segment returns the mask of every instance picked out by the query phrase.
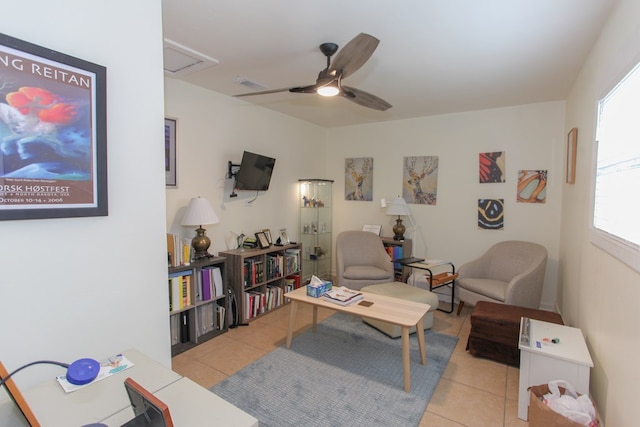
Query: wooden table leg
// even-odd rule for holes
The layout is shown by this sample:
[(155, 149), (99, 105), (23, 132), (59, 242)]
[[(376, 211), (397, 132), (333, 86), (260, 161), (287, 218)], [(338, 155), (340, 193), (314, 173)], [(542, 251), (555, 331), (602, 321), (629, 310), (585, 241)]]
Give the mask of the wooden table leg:
[(285, 348), (289, 349), (291, 345), (294, 327), (298, 302), (292, 299), (290, 307), (290, 313), (288, 329), (287, 334)]
[(424, 366), (426, 363), (426, 350), (424, 334), (424, 317), (417, 322), (416, 328), (416, 334), (418, 339), (421, 362)]
[(315, 304), (313, 307), (313, 317), (312, 330), (313, 332), (317, 332), (318, 308), (317, 304), (316, 306)]
[(402, 357), (403, 361), (404, 383), (404, 388), (405, 392), (410, 392), (410, 355), (409, 338), (409, 334), (410, 328), (403, 325), (402, 330)]

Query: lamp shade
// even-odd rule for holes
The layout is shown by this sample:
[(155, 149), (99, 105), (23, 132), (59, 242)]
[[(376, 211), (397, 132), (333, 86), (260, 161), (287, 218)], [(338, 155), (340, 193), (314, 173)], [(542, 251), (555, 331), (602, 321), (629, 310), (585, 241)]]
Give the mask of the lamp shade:
[(191, 199), (181, 223), (184, 226), (199, 226), (207, 224), (214, 224), (219, 222), (219, 218), (212, 207), (209, 201), (206, 198), (198, 197)]
[(407, 216), (410, 214), (408, 206), (406, 202), (403, 197), (397, 197), (392, 201), (386, 201), (386, 215), (403, 216)]

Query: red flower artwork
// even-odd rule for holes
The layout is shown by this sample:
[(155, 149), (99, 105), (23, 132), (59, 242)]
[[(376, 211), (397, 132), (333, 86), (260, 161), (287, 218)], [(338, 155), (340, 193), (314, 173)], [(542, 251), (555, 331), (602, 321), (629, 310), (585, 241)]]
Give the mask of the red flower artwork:
[(36, 116), (41, 121), (59, 125), (66, 125), (71, 123), (77, 118), (77, 110), (73, 105), (59, 101), (58, 96), (44, 89), (35, 87), (21, 87), (18, 91), (9, 93), (6, 97), (8, 104), (19, 110), (22, 114), (27, 115)]

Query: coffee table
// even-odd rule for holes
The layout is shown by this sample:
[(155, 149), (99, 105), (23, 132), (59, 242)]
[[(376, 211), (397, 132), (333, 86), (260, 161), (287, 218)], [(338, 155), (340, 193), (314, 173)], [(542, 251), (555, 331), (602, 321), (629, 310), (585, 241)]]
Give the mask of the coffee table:
[(318, 307), (328, 308), (340, 312), (351, 314), (359, 317), (375, 319), (397, 325), (402, 328), (402, 354), (404, 381), (404, 390), (410, 393), (410, 364), (409, 331), (415, 325), (419, 346), (421, 363), (426, 365), (426, 356), (423, 319), (429, 309), (430, 305), (365, 292), (363, 301), (374, 303), (368, 307), (358, 302), (344, 306), (327, 301), (322, 298), (315, 298), (307, 295), (305, 286), (285, 294), (285, 298), (289, 298), (291, 302), (290, 315), (285, 348), (290, 349), (292, 340), (297, 308), (299, 303), (305, 303), (313, 306), (313, 331), (317, 331), (317, 313)]

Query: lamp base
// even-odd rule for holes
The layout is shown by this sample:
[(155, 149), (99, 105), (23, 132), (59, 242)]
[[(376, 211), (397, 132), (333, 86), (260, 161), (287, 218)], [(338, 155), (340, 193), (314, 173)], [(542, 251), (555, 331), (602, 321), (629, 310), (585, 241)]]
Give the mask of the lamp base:
[(200, 226), (199, 228), (195, 230), (197, 234), (192, 240), (192, 246), (195, 251), (192, 258), (194, 261), (212, 257), (214, 256), (208, 253), (208, 248), (210, 247), (211, 241), (208, 236), (204, 233), (207, 231)]
[(406, 231), (406, 227), (402, 224), (402, 220), (399, 215), (397, 221), (396, 219), (396, 224), (394, 225), (392, 229), (394, 233), (393, 241), (394, 240), (404, 240), (404, 232)]

